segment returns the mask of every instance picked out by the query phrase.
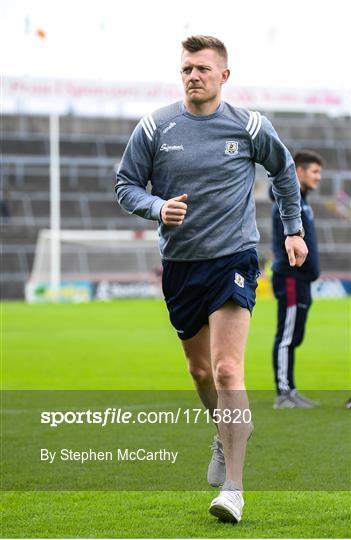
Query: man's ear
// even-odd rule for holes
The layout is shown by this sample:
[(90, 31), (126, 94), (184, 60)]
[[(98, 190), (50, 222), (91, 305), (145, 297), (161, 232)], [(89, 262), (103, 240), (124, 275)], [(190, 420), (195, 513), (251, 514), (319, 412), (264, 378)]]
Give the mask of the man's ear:
[(299, 177), (304, 173), (305, 169), (300, 165), (296, 167), (296, 172)]
[(304, 182), (305, 174), (306, 169), (305, 168), (301, 166), (297, 166), (296, 169), (297, 176), (300, 183), (301, 185), (301, 182)]
[(222, 75), (221, 84), (224, 84), (229, 78), (230, 74), (230, 70), (228, 68), (226, 69), (222, 72)]

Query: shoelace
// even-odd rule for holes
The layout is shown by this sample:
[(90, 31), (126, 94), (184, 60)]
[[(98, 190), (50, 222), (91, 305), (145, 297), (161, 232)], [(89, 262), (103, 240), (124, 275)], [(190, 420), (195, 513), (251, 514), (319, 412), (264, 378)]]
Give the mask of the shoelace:
[(221, 496), (222, 495), (230, 501), (235, 504), (236, 504), (241, 507), (243, 503), (242, 500), (242, 496), (240, 491), (236, 490), (235, 491), (229, 490), (224, 490), (222, 491), (221, 492)]
[(214, 450), (215, 456), (220, 462), (224, 463), (224, 454), (222, 446), (220, 442), (216, 439), (215, 438), (210, 447), (213, 452)]

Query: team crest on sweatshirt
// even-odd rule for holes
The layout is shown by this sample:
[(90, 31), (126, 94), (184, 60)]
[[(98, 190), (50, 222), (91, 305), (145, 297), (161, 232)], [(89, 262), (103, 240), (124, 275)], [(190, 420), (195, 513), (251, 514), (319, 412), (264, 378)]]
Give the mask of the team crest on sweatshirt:
[(232, 155), (236, 155), (238, 152), (238, 142), (236, 141), (226, 141), (225, 152), (225, 154)]

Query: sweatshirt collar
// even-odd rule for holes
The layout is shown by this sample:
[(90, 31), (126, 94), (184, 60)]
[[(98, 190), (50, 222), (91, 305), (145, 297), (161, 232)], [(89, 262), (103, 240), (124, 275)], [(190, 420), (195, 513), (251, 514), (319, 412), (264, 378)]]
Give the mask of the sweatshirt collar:
[(225, 102), (221, 101), (218, 107), (214, 112), (209, 115), (195, 115), (186, 110), (185, 106), (183, 102), (181, 102), (181, 109), (184, 115), (194, 120), (201, 121), (208, 120), (216, 117), (220, 114), (221, 114), (224, 108), (224, 103)]

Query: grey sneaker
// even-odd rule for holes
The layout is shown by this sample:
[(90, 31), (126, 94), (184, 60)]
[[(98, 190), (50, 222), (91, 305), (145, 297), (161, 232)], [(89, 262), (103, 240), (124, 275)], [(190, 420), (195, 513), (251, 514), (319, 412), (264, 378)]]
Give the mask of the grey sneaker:
[(212, 451), (213, 451), (211, 460), (208, 467), (207, 479), (209, 484), (214, 487), (218, 487), (224, 484), (226, 475), (225, 461), (224, 457), (223, 446), (221, 441), (218, 435), (216, 435), (211, 446)]
[[(223, 446), (221, 441), (218, 435), (216, 435), (211, 446), (213, 453), (208, 467), (207, 478), (209, 484), (214, 487), (219, 487), (223, 485), (225, 481), (226, 475), (225, 461), (224, 457)], [(254, 427), (253, 422), (250, 422), (250, 431), (248, 437), (248, 441), (253, 433)]]
[(242, 514), (244, 503), (242, 492), (238, 490), (230, 490), (223, 488), (220, 492), (218, 496), (212, 500), (209, 510), (209, 512), (220, 520), (219, 521), (236, 523), (240, 522), (242, 518)]
[(290, 391), (283, 393), (277, 397), (273, 406), (274, 409), (295, 408), (301, 408), (308, 409), (313, 408), (319, 406), (319, 403), (311, 400), (303, 396), (295, 389)]
[(290, 397), (289, 393), (283, 393), (277, 396), (273, 406), (274, 410), (275, 409), (296, 408), (296, 404), (290, 399)]
[(290, 392), (290, 399), (295, 403), (297, 408), (314, 408), (319, 406), (319, 403), (315, 401), (309, 399), (302, 395), (295, 389)]

